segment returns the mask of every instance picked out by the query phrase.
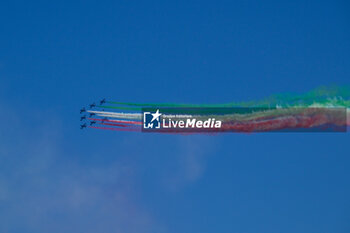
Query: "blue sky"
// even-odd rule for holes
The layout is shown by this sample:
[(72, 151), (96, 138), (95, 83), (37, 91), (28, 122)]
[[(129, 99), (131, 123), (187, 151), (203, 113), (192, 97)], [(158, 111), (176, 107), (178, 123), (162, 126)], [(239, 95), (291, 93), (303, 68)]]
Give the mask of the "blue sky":
[(79, 130), (79, 107), (104, 97), (114, 101), (147, 102), (217, 103), (260, 99), (271, 94), (290, 92), (303, 93), (321, 85), (349, 85), (350, 69), (350, 32), (349, 3), (345, 1), (296, 1), (34, 1), (9, 1), (0, 3), (0, 105), (1, 109), (0, 148), (0, 232), (75, 232), (169, 233), (190, 232), (236, 232), (255, 233), (336, 232), (350, 232), (349, 170), (350, 160), (347, 148), (349, 134), (320, 133), (268, 134), (227, 134), (216, 136), (189, 136), (107, 132), (95, 130)]

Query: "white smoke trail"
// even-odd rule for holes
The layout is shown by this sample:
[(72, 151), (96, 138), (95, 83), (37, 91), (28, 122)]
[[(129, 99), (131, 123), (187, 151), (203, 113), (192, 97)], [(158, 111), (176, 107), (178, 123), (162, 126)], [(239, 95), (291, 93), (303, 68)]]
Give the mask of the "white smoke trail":
[(141, 120), (142, 118), (142, 114), (140, 113), (118, 113), (114, 112), (96, 111), (86, 111), (90, 113), (94, 113), (98, 116), (114, 118), (121, 119), (132, 119)]

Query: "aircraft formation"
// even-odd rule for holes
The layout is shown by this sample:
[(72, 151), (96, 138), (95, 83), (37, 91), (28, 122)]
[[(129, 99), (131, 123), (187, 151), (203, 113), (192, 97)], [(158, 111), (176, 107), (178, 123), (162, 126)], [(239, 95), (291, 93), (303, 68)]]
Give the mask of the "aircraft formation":
[[(84, 107), (80, 109), (80, 121), (83, 123), (80, 125), (80, 129), (83, 129), (87, 127), (88, 126), (92, 126), (97, 123), (96, 122), (95, 120), (89, 119), (93, 116), (97, 114), (89, 112), (88, 114), (87, 108)], [(99, 105), (98, 107), (100, 107), (107, 102), (105, 98), (99, 101)], [(97, 106), (96, 103), (92, 103), (88, 105), (90, 110), (97, 107)], [(101, 120), (103, 122), (108, 119), (106, 118)], [(104, 111), (103, 108), (102, 111)]]

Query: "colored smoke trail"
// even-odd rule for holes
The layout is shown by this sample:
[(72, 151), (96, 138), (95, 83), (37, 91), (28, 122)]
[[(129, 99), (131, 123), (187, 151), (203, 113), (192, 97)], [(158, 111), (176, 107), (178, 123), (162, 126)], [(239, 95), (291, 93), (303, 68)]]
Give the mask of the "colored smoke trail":
[(111, 122), (115, 123), (128, 124), (140, 125), (143, 124), (139, 121), (132, 121), (116, 120), (106, 120), (94, 118), (88, 118), (89, 120), (96, 121)]
[[(148, 130), (148, 132), (168, 133), (207, 133), (230, 132), (305, 132), (303, 131), (311, 132), (344, 132), (350, 124), (350, 89), (343, 87), (335, 87), (331, 88), (319, 88), (305, 94), (300, 95), (282, 94), (271, 96), (260, 101), (240, 102), (236, 102), (224, 104), (188, 104), (166, 103), (139, 103), (107, 101), (108, 106), (104, 105), (96, 107), (104, 109), (102, 111), (88, 110), (87, 113), (95, 115), (97, 117), (87, 119), (102, 126), (94, 126), (90, 124), (89, 128), (120, 131), (143, 131), (142, 127), (143, 123), (143, 111), (153, 113), (160, 109), (164, 122), (160, 123), (162, 129), (152, 130)], [(174, 121), (185, 121), (190, 118), (205, 122), (209, 119), (222, 122), (221, 128), (211, 129), (188, 129), (166, 128), (167, 124), (165, 120)], [(110, 111), (105, 111), (105, 109), (110, 109)]]
[(138, 113), (130, 113), (114, 112), (96, 111), (87, 111), (87, 112), (96, 114), (97, 116), (114, 118), (123, 119), (128, 119), (141, 120), (142, 116), (142, 114)]
[[(269, 97), (259, 101), (239, 102), (235, 102), (223, 104), (187, 104), (165, 103), (144, 103), (122, 102), (109, 101), (106, 103), (112, 104), (128, 106), (135, 106), (139, 108), (131, 108), (128, 110), (140, 110), (141, 108), (148, 107), (159, 108), (164, 107), (191, 108), (199, 107), (203, 108), (216, 107), (273, 107), (277, 106), (282, 107), (291, 107), (295, 106), (302, 107), (307, 107), (311, 106), (318, 107), (325, 107), (334, 106), (350, 108), (350, 89), (347, 87), (321, 87), (316, 89), (305, 94), (298, 95), (288, 94), (281, 94), (273, 95)], [(121, 109), (126, 107), (120, 106), (103, 106), (104, 108)]]

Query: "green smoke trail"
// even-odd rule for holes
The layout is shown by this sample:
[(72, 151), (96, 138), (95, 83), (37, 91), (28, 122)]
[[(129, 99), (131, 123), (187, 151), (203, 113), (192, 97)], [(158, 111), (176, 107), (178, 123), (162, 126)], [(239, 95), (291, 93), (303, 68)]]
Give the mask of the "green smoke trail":
[(133, 107), (117, 106), (96, 106), (103, 109), (105, 108), (110, 109), (128, 110), (133, 111), (140, 111), (143, 109), (140, 107)]
[[(173, 108), (171, 107), (184, 108), (205, 108), (216, 107), (214, 108), (223, 107), (250, 107), (273, 108), (277, 106), (280, 107), (342, 107), (350, 108), (350, 89), (347, 87), (321, 87), (304, 94), (299, 95), (291, 94), (281, 94), (273, 95), (269, 97), (259, 101), (239, 102), (234, 102), (223, 104), (188, 104), (166, 103), (142, 103), (122, 102), (118, 102), (108, 101), (107, 103), (111, 104), (120, 105), (125, 105), (123, 106), (100, 106), (102, 107), (115, 109), (140, 111), (144, 107), (166, 107)], [(129, 107), (123, 107), (125, 106), (131, 106)]]

